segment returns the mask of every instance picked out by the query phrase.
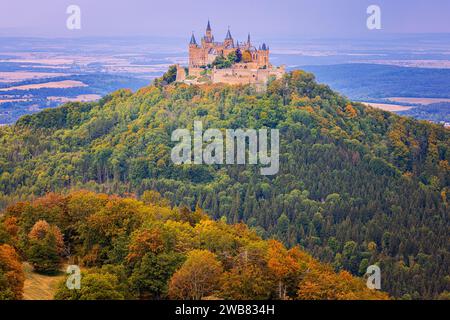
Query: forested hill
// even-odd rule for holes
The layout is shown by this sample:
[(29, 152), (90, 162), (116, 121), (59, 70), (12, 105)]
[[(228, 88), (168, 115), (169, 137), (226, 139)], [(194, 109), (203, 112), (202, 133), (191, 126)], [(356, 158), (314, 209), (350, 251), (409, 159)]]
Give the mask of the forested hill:
[(82, 266), (81, 290), (68, 290), (64, 277), (55, 291), (54, 298), (60, 300), (158, 299), (231, 299), (235, 300), (264, 299), (290, 299), (384, 300), (389, 298), (386, 293), (368, 289), (364, 280), (353, 277), (346, 270), (335, 273), (331, 267), (320, 263), (297, 246), (288, 250), (279, 241), (273, 240), (264, 241), (244, 224), (228, 225), (224, 219), (214, 222), (198, 207), (194, 212), (184, 208), (170, 208), (167, 201), (154, 191), (145, 191), (141, 201), (78, 190), (65, 196), (51, 193), (32, 202), (21, 202), (8, 208), (0, 220), (0, 300), (13, 298), (20, 299), (24, 288), (30, 290), (24, 282), (19, 256), (30, 263), (37, 272), (51, 274), (59, 270), (64, 261)]
[[(221, 85), (188, 86), (183, 84), (153, 85), (134, 93), (122, 89), (95, 103), (85, 104), (71, 103), (59, 108), (20, 118), (15, 126), (0, 128), (0, 189), (3, 204), (34, 195), (74, 188), (81, 188), (110, 193), (142, 195), (145, 190), (156, 190), (174, 204), (203, 208), (215, 218), (226, 217), (229, 222), (243, 221), (264, 237), (276, 237), (289, 246), (299, 244), (320, 260), (332, 263), (336, 270), (346, 269), (356, 275), (365, 273), (367, 266), (378, 263), (382, 271), (382, 289), (399, 298), (435, 298), (448, 296), (450, 259), (449, 252), (449, 131), (439, 126), (399, 116), (353, 103), (338, 95), (325, 86), (316, 84), (313, 75), (300, 71), (294, 71), (281, 80), (271, 82), (266, 93), (256, 93), (250, 86), (236, 87)], [(216, 166), (194, 165), (175, 166), (171, 160), (171, 133), (178, 128), (191, 128), (194, 120), (202, 120), (204, 128), (278, 128), (280, 132), (280, 172), (274, 176), (262, 176), (256, 166)]]

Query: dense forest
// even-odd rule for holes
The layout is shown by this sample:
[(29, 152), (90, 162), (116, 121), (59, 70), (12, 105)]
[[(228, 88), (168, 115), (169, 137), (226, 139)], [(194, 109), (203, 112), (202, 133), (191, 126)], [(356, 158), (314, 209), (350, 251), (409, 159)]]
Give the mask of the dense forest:
[(346, 270), (335, 273), (332, 267), (322, 264), (297, 247), (288, 250), (277, 240), (264, 241), (253, 231), (243, 224), (229, 225), (224, 218), (214, 223), (199, 207), (193, 212), (186, 208), (171, 208), (158, 192), (146, 191), (140, 201), (84, 191), (78, 191), (67, 195), (49, 194), (32, 202), (22, 202), (7, 208), (0, 222), (0, 299), (21, 299), (23, 287), (23, 274), (20, 259), (25, 259), (33, 265), (35, 271), (43, 273), (59, 272), (62, 262), (68, 261), (82, 266), (80, 290), (70, 290), (62, 279), (54, 299), (65, 300), (129, 299), (299, 299), (388, 299), (387, 294), (368, 289), (363, 280), (353, 277)]
[[(322, 262), (330, 263), (337, 272), (345, 270), (356, 276), (363, 276), (368, 265), (379, 264), (382, 272), (382, 288), (395, 298), (412, 299), (447, 298), (450, 290), (449, 219), (449, 131), (440, 126), (399, 116), (351, 102), (335, 93), (327, 86), (317, 84), (313, 75), (302, 71), (293, 71), (280, 80), (270, 81), (266, 92), (256, 92), (251, 86), (204, 85), (166, 84), (163, 80), (137, 91), (118, 90), (97, 103), (69, 103), (62, 107), (23, 117), (13, 126), (0, 128), (0, 199), (2, 206), (44, 195), (49, 192), (85, 189), (111, 194), (130, 195), (140, 199), (146, 190), (156, 190), (173, 205), (190, 209), (203, 208), (215, 221), (223, 217), (230, 223), (244, 222), (261, 237), (277, 239), (289, 248), (299, 245)], [(177, 128), (192, 128), (194, 120), (202, 121), (204, 128), (276, 128), (280, 130), (280, 172), (274, 176), (261, 176), (258, 166), (238, 166), (174, 165), (171, 160), (171, 133)]]

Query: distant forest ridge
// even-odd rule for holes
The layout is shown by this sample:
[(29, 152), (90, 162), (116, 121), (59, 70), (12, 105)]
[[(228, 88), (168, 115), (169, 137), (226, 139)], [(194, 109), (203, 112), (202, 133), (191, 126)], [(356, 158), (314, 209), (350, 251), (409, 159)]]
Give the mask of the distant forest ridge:
[(405, 97), (450, 98), (450, 69), (439, 69), (425, 68), (403, 67), (387, 65), (356, 63), (354, 64), (349, 64), (306, 66), (302, 66), (302, 69), (315, 74), (318, 82), (327, 84), (332, 88), (347, 96), (351, 99), (365, 101), (372, 98)]

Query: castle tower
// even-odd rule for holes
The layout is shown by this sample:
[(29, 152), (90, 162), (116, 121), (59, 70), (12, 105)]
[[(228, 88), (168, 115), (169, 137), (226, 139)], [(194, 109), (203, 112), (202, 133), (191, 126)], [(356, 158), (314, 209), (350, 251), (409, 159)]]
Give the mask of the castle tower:
[(210, 26), (210, 21), (208, 20), (206, 31), (206, 38), (211, 39), (211, 41), (213, 37), (212, 33), (211, 24)]
[(201, 50), (198, 45), (196, 40), (195, 37), (194, 33), (192, 33), (191, 39), (189, 45), (189, 67), (195, 67), (200, 64), (202, 63), (199, 53)]
[(193, 47), (197, 48), (198, 47), (195, 37), (194, 33), (192, 33), (191, 39), (189, 45), (189, 47)]
[(211, 25), (209, 19), (207, 24), (206, 31), (206, 32), (204, 37), (202, 37), (201, 44), (203, 49), (211, 48), (214, 40), (214, 35), (213, 37)]
[(233, 48), (234, 46), (234, 41), (231, 34), (230, 29), (229, 27), (228, 29), (228, 33), (227, 31), (226, 37), (224, 42), (224, 46), (227, 48)]
[(264, 43), (263, 44), (259, 49), (257, 53), (257, 62), (259, 67), (262, 68), (268, 68), (269, 66), (269, 50), (268, 46)]

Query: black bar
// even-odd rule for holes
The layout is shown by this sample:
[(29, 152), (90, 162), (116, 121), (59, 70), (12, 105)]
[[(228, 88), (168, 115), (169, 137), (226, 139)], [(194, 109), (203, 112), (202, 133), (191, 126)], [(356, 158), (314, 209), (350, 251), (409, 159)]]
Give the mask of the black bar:
[[(116, 318), (127, 320), (141, 319), (176, 320), (219, 319), (249, 319), (266, 320), (312, 319), (310, 315), (314, 315), (314, 319), (327, 316), (353, 318), (358, 319), (375, 318), (380, 320), (392, 317), (395, 313), (400, 311), (403, 319), (428, 310), (436, 312), (442, 311), (442, 315), (448, 308), (448, 302), (440, 301), (154, 301), (22, 301), (0, 302), (0, 318), (11, 312), (17, 320), (24, 314), (40, 314), (47, 319), (53, 317), (60, 319), (67, 317), (81, 319), (91, 318), (94, 314), (101, 315), (101, 319)], [(206, 316), (204, 310), (208, 310)]]

